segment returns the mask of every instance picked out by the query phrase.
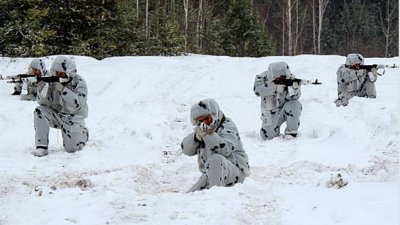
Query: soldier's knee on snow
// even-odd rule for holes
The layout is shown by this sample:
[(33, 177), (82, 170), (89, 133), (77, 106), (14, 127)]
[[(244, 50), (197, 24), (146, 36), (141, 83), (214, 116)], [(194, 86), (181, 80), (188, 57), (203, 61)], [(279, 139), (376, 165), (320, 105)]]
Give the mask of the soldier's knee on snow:
[(78, 143), (74, 145), (68, 145), (70, 146), (65, 145), (64, 148), (66, 151), (66, 152), (70, 153), (74, 153), (74, 152), (82, 150), (85, 145), (85, 143), (83, 142), (79, 142), (81, 143)]
[(79, 150), (78, 148), (65, 148), (66, 152), (71, 153), (73, 153)]
[(65, 148), (66, 152), (71, 153), (73, 153), (79, 151), (83, 149), (83, 147), (78, 147), (80, 148), (76, 147), (73, 147), (75, 148)]
[[(274, 138), (279, 136), (280, 126), (276, 126), (275, 128), (268, 127), (264, 127), (260, 129), (260, 135), (263, 140), (270, 140)], [(271, 130), (272, 129), (274, 130)]]
[(267, 135), (266, 138), (268, 140), (272, 140), (272, 139), (277, 137), (280, 135), (278, 134), (273, 134), (271, 135)]

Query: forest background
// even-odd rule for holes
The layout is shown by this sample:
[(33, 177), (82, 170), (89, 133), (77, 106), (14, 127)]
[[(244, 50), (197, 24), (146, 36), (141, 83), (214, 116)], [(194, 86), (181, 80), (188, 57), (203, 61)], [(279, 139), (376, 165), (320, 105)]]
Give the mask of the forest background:
[(91, 56), (100, 59), (113, 56), (156, 55), (168, 56), (188, 53), (245, 57), (257, 57), (275, 55), (317, 54), (322, 55), (345, 55), (352, 52), (360, 53), (368, 57), (387, 57), (398, 56), (399, 30), (399, 2), (395, 0), (1, 0), (0, 5), (0, 55), (10, 57), (32, 57), (63, 54)]

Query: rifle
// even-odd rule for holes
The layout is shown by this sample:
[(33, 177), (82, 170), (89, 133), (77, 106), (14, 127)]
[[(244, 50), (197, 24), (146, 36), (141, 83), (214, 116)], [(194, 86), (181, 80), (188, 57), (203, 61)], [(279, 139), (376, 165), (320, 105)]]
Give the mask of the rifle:
[(16, 75), (10, 76), (6, 76), (6, 78), (3, 78), (0, 74), (0, 80), (8, 80), (7, 83), (23, 83), (23, 80), (21, 79), (26, 79), (31, 77), (35, 77), (34, 75), (28, 74), (18, 74)]
[(38, 77), (22, 79), (24, 81), (38, 82), (42, 81), (48, 83), (60, 82), (60, 78), (55, 76), (52, 76), (48, 77)]
[(317, 79), (314, 81), (302, 79), (296, 78), (291, 78), (279, 77), (273, 80), (273, 82), (277, 85), (293, 86), (293, 83), (297, 82), (300, 86), (300, 84), (305, 85), (321, 85), (322, 83), (317, 80), (319, 79)]
[(373, 64), (371, 65), (360, 65), (359, 69), (365, 69), (366, 71), (371, 72), (371, 71), (373, 68), (378, 69), (382, 69), (386, 68), (386, 66), (381, 64)]
[(348, 68), (355, 70), (363, 69), (367, 71), (367, 72), (371, 72), (374, 67), (376, 70), (381, 69), (383, 69), (383, 73), (378, 73), (378, 75), (382, 76), (385, 72), (385, 68), (399, 68), (399, 66), (395, 64), (391, 65), (375, 64), (371, 64), (373, 65), (361, 65), (357, 68), (354, 68), (356, 67), (346, 65), (345, 67)]
[(55, 76), (45, 77), (38, 77), (34, 75), (26, 74), (17, 74), (19, 75), (12, 76), (8, 76), (5, 78), (3, 78), (0, 74), (0, 80), (8, 80), (7, 83), (15, 83), (32, 82), (37, 82), (42, 81), (48, 83), (60, 82), (60, 78)]

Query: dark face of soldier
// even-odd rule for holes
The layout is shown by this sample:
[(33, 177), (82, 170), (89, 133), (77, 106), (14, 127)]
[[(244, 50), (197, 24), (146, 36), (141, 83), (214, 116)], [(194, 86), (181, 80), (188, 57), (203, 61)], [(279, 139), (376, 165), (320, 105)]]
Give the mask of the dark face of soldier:
[(210, 126), (211, 122), (212, 124), (212, 119), (211, 115), (207, 115), (203, 116), (199, 116), (197, 119), (198, 123), (202, 123), (203, 122), (209, 126)]

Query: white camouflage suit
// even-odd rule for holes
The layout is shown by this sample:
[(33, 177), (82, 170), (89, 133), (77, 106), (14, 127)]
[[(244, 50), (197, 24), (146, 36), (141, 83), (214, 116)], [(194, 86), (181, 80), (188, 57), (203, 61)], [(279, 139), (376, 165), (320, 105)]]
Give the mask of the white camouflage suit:
[(280, 133), (280, 127), (285, 121), (286, 123), (285, 135), (290, 135), (296, 137), (298, 133), (298, 129), (300, 125), (300, 118), (302, 109), (302, 105), (298, 99), (301, 95), (300, 83), (299, 85), (296, 81), (292, 86), (276, 85), (273, 81), (277, 78), (281, 77), (292, 78), (296, 78), (291, 72), (286, 62), (276, 62), (269, 65), (268, 70), (256, 76), (254, 86), (254, 91), (256, 95), (261, 97), (261, 114), (260, 118), (262, 121), (262, 126), (260, 132), (260, 134), (263, 140), (276, 138)]
[(37, 100), (40, 106), (35, 109), (34, 114), (35, 140), (36, 147), (41, 146), (47, 148), (49, 141), (48, 139), (50, 127), (62, 130), (63, 146), (67, 152), (74, 152), (82, 149), (85, 145), (89, 137), (88, 130), (85, 126), (85, 119), (88, 115), (87, 96), (87, 88), (85, 80), (80, 76), (76, 74), (76, 68), (75, 64), (70, 58), (63, 56), (57, 56), (51, 67), (51, 71), (53, 75), (55, 71), (65, 72), (68, 77), (66, 81), (61, 84), (65, 87), (61, 92), (56, 89), (57, 83), (49, 83), (39, 82)]
[[(28, 101), (32, 101), (36, 100), (36, 93), (37, 95), (36, 88), (37, 90), (36, 82), (32, 82), (28, 80), (26, 83), (27, 93), (26, 95), (21, 95), (21, 100)], [(14, 87), (14, 91), (13, 95), (18, 95), (22, 93), (23, 85), (23, 83), (17, 82)]]
[[(195, 126), (195, 131), (186, 136), (182, 141), (181, 146), (183, 153), (189, 156), (197, 155), (199, 169), (202, 174), (197, 183), (190, 188), (188, 192), (201, 190), (215, 186), (232, 186), (238, 183), (242, 183), (246, 177), (250, 175), (250, 169), (247, 156), (242, 145), (237, 127), (229, 118), (225, 117), (223, 113), (219, 108), (218, 104), (212, 99), (205, 99), (195, 104), (191, 109), (191, 124)], [(199, 140), (196, 136), (196, 132), (200, 131), (200, 127), (197, 117), (211, 114), (212, 122), (208, 128), (208, 133)]]
[[(29, 79), (25, 79), (27, 80), (26, 82), (27, 94), (21, 96), (21, 100), (32, 101), (36, 100), (37, 92), (37, 82), (33, 80)], [(48, 71), (46, 70), (46, 66), (43, 60), (41, 59), (33, 59), (28, 67), (28, 74), (33, 75), (33, 73), (32, 69), (39, 69), (41, 73), (41, 76), (46, 76)], [(23, 83), (16, 83), (14, 89), (15, 93), (17, 92), (22, 93)]]
[(351, 67), (357, 64), (364, 65), (364, 57), (360, 54), (349, 54), (346, 58), (346, 63), (340, 66), (337, 71), (337, 80), (338, 88), (337, 86), (338, 99), (336, 99), (334, 103), (335, 103), (337, 107), (342, 106), (348, 106), (349, 100), (355, 96), (372, 98), (376, 98), (376, 93), (375, 84), (374, 84), (377, 79), (377, 70), (372, 68), (372, 72), (368, 72), (364, 69), (352, 69)]

